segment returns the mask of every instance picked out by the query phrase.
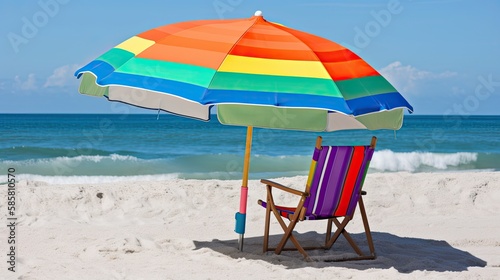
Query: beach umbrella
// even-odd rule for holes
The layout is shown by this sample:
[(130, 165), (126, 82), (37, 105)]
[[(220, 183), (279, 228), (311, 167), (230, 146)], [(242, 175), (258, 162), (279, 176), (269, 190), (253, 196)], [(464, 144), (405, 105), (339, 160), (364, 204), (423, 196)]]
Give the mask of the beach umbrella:
[(366, 62), (350, 50), (330, 40), (268, 21), (258, 11), (251, 18), (239, 19), (190, 21), (171, 24), (151, 29), (128, 39), (76, 71), (75, 75), (82, 80), (78, 89), (83, 94), (106, 97), (109, 101), (117, 101), (206, 121), (211, 118), (211, 109), (215, 104), (218, 119), (222, 124), (247, 126), (247, 135), (239, 211), (236, 215), (236, 232), (240, 234), (239, 250), (243, 248), (247, 202), (249, 164), (253, 127), (314, 131), (331, 131), (347, 129), (389, 129), (396, 130), (401, 127), (405, 110), (413, 111), (412, 107), (391, 84)]

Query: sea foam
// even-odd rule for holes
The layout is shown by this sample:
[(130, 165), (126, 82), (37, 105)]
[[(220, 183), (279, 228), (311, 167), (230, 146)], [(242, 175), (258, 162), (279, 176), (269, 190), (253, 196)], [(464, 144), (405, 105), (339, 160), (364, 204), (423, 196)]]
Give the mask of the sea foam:
[(478, 153), (473, 153), (463, 152), (446, 154), (444, 153), (416, 152), (394, 152), (390, 150), (379, 150), (381, 151), (376, 151), (370, 164), (370, 167), (380, 171), (407, 171), (412, 172), (419, 171), (426, 168), (445, 170), (451, 167), (455, 167), (466, 164), (469, 164), (477, 161)]
[(91, 184), (106, 183), (129, 182), (136, 182), (159, 181), (169, 180), (177, 178), (177, 174), (170, 174), (145, 175), (127, 176), (51, 176), (28, 174), (21, 174), (16, 178), (20, 182), (24, 182), (28, 184), (37, 184), (41, 182), (49, 184), (63, 185), (76, 184)]

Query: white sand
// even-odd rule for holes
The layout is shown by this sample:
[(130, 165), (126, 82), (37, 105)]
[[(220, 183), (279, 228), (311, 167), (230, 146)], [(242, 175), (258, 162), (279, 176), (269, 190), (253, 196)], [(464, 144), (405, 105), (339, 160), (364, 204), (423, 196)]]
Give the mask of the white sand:
[[(262, 253), (262, 237), (264, 222), (264, 211), (255, 201), (265, 196), (265, 188), (257, 181), (250, 181), (249, 202), (244, 252), (237, 251), (237, 235), (234, 231), (234, 213), (238, 210), (240, 181), (192, 180), (173, 180), (161, 182), (137, 182), (77, 185), (52, 185), (22, 181), (17, 184), (18, 225), (16, 231), (17, 259), (16, 274), (7, 271), (7, 228), (3, 225), (0, 230), (0, 278), (33, 279), (331, 279), (500, 279), (500, 172), (483, 172), (479, 173), (418, 173), (368, 174), (365, 185), (365, 203), (378, 257), (372, 261), (330, 262), (306, 262), (298, 252), (285, 252), (279, 256), (272, 253)], [(297, 230), (305, 234), (298, 239), (323, 240), (325, 221), (299, 223)], [(341, 236), (337, 244), (328, 252), (314, 251), (309, 253), (329, 257), (352, 252)], [(5, 225), (7, 216), (6, 185), (0, 189), (0, 213)], [(360, 218), (357, 214), (348, 228), (355, 239), (362, 239)], [(275, 179), (297, 189), (303, 189), (305, 177)], [(280, 229), (274, 221), (272, 228), (272, 240), (276, 240)], [(289, 196), (279, 196), (285, 201), (293, 201)]]

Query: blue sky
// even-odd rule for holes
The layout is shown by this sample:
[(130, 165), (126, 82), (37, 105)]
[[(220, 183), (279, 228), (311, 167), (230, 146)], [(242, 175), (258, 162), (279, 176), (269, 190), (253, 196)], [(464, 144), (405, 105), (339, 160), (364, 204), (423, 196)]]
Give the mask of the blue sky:
[[(389, 0), (339, 1), (253, 0), (111, 1), (41, 0), (37, 1), (1, 1), (0, 18), (0, 113), (114, 113), (118, 108), (106, 99), (80, 95), (77, 90), (78, 82), (73, 75), (75, 70), (131, 36), (154, 27), (181, 21), (221, 18), (244, 18), (252, 16), (256, 10), (262, 10), (266, 19), (327, 38), (352, 49), (386, 77), (409, 101), (415, 108), (415, 114), (500, 114), (500, 8), (500, 1), (494, 0)], [(151, 112), (134, 108), (131, 112)]]

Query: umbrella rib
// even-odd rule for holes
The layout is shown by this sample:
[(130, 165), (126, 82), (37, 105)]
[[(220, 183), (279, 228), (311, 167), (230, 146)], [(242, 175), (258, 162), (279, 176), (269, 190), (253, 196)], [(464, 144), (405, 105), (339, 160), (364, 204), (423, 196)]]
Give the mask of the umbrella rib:
[[(317, 59), (320, 62), (322, 62), (321, 60), (317, 55), (316, 53), (309, 45), (299, 38), (295, 36), (287, 30), (287, 27), (281, 26), (276, 24), (270, 23), (271, 24), (277, 28), (289, 34), (295, 38), (300, 41), (310, 49), (313, 54)], [(331, 75), (326, 68), (323, 63), (321, 63), (321, 65), (328, 75), (333, 83), (333, 84), (338, 91), (340, 93), (341, 93), (340, 89), (337, 86)], [(351, 110), (352, 113), (352, 110), (346, 102), (346, 106)], [(325, 109), (333, 111), (338, 112), (338, 111), (325, 108)]]
[[(340, 90), (337, 86), (333, 78), (324, 66), (322, 62), (321, 64), (322, 66), (326, 72), (327, 72), (331, 79), (335, 87), (337, 88), (338, 92), (342, 94)], [(287, 29), (286, 27), (282, 27), (282, 26), (271, 23), (269, 24), (272, 24), (277, 28), (293, 36)], [(347, 107), (350, 109), (352, 115), (354, 116), (354, 112), (347, 102), (345, 102)], [(317, 55), (312, 48), (310, 48), (315, 57), (321, 62), (321, 61)], [(380, 106), (380, 102), (377, 100), (372, 96), (370, 96), (375, 102), (377, 104)], [(299, 38), (295, 36), (294, 37), (299, 40), (307, 46), (309, 47), (304, 41)], [(344, 113), (332, 109), (326, 108), (325, 109), (336, 112), (340, 113)], [(362, 83), (363, 90), (368, 91), (365, 85), (363, 84)], [(372, 67), (381, 77), (380, 73), (365, 61), (370, 67)], [(350, 50), (344, 47), (346, 49), (350, 51)], [(387, 107), (386, 110), (388, 110)], [(345, 58), (345, 53), (344, 56)]]
[(216, 76), (220, 67), (224, 62), (229, 54), (241, 40), (244, 36), (257, 22), (257, 21), (259, 18), (257, 17), (254, 21), (241, 35), (231, 47), (231, 49), (225, 54), (224, 58), (218, 66), (214, 75), (213, 75), (211, 80), (207, 87), (206, 87), (201, 100), (204, 100), (205, 95), (211, 86), (215, 76), (215, 74)]

